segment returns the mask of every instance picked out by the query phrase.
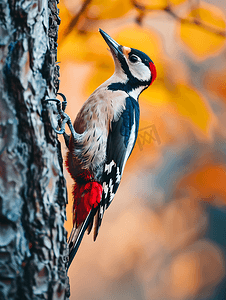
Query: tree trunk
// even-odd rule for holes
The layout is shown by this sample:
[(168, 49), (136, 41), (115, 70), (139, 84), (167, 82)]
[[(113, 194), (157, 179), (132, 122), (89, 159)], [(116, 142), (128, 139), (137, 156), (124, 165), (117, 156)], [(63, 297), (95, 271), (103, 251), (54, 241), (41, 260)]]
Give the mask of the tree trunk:
[(64, 226), (66, 215), (67, 192), (65, 180), (63, 175), (61, 151), (55, 133), (52, 129), (46, 104), (42, 102), (45, 98), (54, 97), (58, 89), (58, 69), (56, 65), (57, 33), (59, 20), (56, 0), (35, 0), (31, 1), (17, 0), (0, 0), (0, 102), (0, 216), (0, 299), (21, 299), (65, 299), (68, 285), (64, 259), (67, 254), (66, 233)]

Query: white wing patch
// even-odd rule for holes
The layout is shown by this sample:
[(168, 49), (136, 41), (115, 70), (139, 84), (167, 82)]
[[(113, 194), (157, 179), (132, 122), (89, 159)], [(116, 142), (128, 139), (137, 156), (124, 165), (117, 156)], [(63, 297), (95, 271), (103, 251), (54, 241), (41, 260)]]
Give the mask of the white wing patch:
[(112, 177), (109, 182), (109, 187), (108, 185), (109, 189), (110, 194), (112, 194), (113, 186), (113, 182)]
[(134, 119), (133, 126), (132, 126), (130, 135), (127, 148), (125, 157), (122, 169), (122, 173), (123, 173), (125, 166), (126, 163), (133, 148), (135, 140), (135, 113), (134, 115)]
[(104, 207), (102, 206), (100, 206), (100, 215), (102, 219), (103, 217), (104, 211)]
[[(109, 201), (110, 203), (113, 199), (115, 195), (115, 193), (113, 193), (113, 188), (114, 186), (112, 178), (111, 178), (108, 185), (107, 183), (106, 185), (106, 182), (103, 183), (103, 190), (105, 194), (105, 198), (107, 198), (109, 192)], [(106, 204), (107, 206), (107, 203)]]
[(110, 193), (110, 196), (109, 203), (112, 202), (113, 199), (115, 195), (115, 193)]
[(108, 192), (108, 186), (105, 181), (104, 183), (103, 181), (103, 190), (105, 194), (105, 198), (107, 198)]
[(104, 172), (107, 172), (107, 176), (110, 172), (111, 173), (113, 165), (114, 166), (116, 166), (116, 164), (113, 159), (109, 164), (105, 164), (105, 168)]
[(116, 183), (120, 183), (121, 177), (119, 169), (119, 167), (117, 167), (116, 181)]

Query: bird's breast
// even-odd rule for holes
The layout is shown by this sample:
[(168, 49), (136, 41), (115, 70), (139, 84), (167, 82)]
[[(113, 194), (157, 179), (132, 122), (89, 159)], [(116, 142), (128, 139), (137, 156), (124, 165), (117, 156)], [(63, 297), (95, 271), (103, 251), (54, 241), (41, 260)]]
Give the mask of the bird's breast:
[(106, 158), (106, 152), (108, 136), (112, 121), (117, 121), (125, 108), (126, 102), (126, 93), (118, 91), (108, 91), (107, 88), (102, 88), (94, 92), (84, 104), (77, 116), (74, 125), (76, 132), (81, 133), (85, 133), (82, 139), (74, 144), (72, 148), (73, 159), (77, 169), (85, 168), (90, 170), (96, 176), (95, 180), (98, 180), (101, 176)]

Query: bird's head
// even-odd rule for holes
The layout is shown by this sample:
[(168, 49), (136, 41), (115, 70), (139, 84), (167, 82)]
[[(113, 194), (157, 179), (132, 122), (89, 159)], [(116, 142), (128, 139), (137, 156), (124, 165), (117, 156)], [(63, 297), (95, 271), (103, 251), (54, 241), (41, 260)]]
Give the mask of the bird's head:
[(100, 32), (110, 49), (115, 63), (115, 73), (120, 80), (120, 81), (116, 87), (116, 84), (112, 84), (112, 89), (122, 89), (128, 92), (135, 90), (139, 90), (139, 93), (151, 85), (156, 78), (156, 68), (153, 62), (146, 54), (141, 51), (131, 48), (120, 45), (106, 33), (103, 30), (99, 29)]

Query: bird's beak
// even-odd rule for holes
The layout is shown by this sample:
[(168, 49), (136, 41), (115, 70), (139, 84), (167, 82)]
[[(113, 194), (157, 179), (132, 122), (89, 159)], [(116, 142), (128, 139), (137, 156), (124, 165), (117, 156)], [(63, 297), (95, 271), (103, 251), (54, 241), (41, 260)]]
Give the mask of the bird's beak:
[(120, 61), (124, 56), (122, 50), (122, 46), (120, 45), (105, 32), (101, 29), (99, 27), (99, 31), (102, 36), (106, 42), (108, 46), (109, 46), (111, 51), (114, 54), (112, 55), (116, 55), (116, 56)]

